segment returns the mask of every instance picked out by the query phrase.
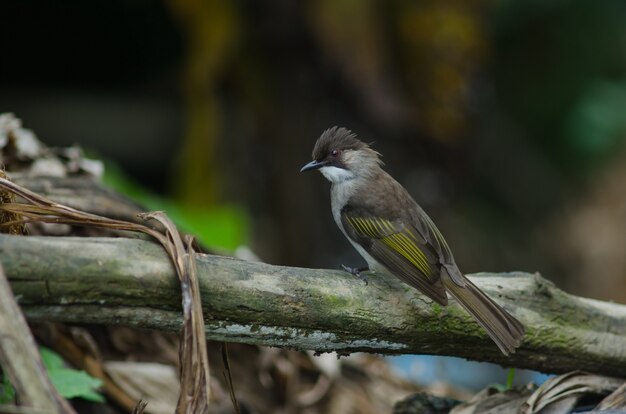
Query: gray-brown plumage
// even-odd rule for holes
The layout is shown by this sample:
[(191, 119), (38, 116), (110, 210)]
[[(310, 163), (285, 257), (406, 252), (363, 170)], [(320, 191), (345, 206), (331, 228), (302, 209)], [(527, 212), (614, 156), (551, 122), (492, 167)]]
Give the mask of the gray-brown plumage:
[(478, 321), (504, 354), (512, 353), (520, 344), (524, 334), (524, 326), (479, 289), (459, 271), (449, 246), (433, 222), (402, 186), (382, 169), (381, 156), (347, 129), (335, 127), (325, 131), (316, 142), (313, 152), (313, 161), (303, 167), (301, 171), (317, 169), (331, 182), (331, 208), (337, 225), (355, 248), (367, 260), (370, 270), (391, 273), (406, 283), (416, 288), (441, 305), (448, 305), (447, 291)]

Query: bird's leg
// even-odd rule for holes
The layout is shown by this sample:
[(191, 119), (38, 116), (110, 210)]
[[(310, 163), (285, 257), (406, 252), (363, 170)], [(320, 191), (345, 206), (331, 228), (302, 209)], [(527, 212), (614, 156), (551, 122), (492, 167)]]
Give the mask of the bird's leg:
[(364, 272), (369, 271), (369, 267), (357, 267), (353, 268), (346, 266), (342, 264), (341, 269), (357, 277), (363, 281), (364, 281), (366, 285), (368, 285), (368, 281), (365, 275), (361, 273)]

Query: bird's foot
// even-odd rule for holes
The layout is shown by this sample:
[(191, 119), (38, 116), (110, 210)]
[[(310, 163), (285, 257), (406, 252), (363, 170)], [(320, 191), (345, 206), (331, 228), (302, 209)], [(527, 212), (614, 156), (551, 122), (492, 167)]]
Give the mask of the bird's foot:
[(366, 277), (362, 272), (364, 272), (369, 271), (369, 267), (357, 267), (353, 268), (343, 265), (341, 265), (341, 269), (357, 277), (363, 281), (364, 281), (366, 285), (368, 285), (368, 281)]

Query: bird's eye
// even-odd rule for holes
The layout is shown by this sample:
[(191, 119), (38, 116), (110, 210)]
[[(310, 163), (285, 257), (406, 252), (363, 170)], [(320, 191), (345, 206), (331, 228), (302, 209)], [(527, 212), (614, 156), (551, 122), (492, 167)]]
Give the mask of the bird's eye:
[(331, 155), (334, 157), (336, 157), (338, 155), (339, 151), (336, 149), (335, 149), (331, 151)]

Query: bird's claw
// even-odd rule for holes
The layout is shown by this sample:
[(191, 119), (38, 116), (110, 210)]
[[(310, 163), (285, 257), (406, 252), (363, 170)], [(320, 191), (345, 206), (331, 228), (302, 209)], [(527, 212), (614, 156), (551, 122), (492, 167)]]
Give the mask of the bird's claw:
[(357, 277), (363, 281), (364, 281), (366, 286), (368, 285), (368, 281), (366, 277), (362, 272), (368, 271), (370, 269), (367, 267), (361, 267), (357, 268), (357, 267), (354, 268), (346, 266), (342, 264), (341, 269)]

